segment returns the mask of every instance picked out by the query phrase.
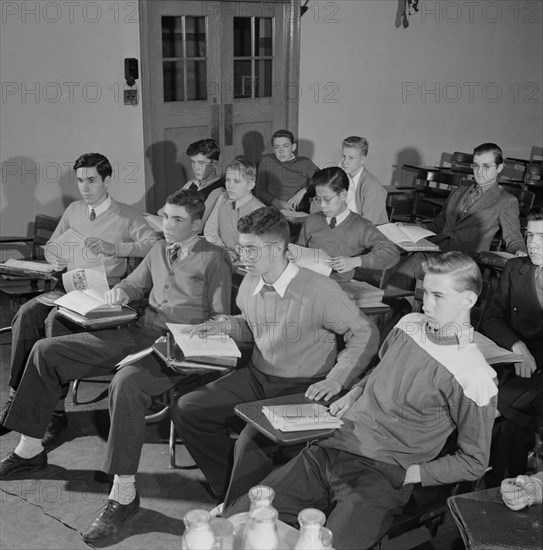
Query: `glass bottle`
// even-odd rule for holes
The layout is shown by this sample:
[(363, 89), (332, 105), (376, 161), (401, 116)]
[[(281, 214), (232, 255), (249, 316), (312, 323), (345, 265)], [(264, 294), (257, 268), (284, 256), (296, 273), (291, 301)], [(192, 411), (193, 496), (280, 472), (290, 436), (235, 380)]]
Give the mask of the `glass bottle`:
[(268, 506), (272, 506), (273, 500), (275, 496), (275, 491), (270, 487), (263, 485), (258, 485), (253, 487), (249, 491), (248, 495), (250, 502), (250, 512), (258, 507)]
[(210, 521), (211, 517), (208, 511), (200, 509), (195, 509), (186, 513), (183, 519), (185, 526), (185, 531), (182, 540), (182, 550), (213, 550), (215, 542), (215, 538), (210, 525)]
[(324, 550), (325, 548), (321, 536), (321, 528), (324, 525), (326, 518), (325, 514), (319, 510), (311, 508), (308, 508), (301, 511), (298, 515), (298, 521), (300, 525), (300, 536), (295, 546), (295, 550)]
[(258, 506), (250, 512), (249, 519), (243, 536), (242, 545), (243, 550), (276, 550), (279, 545), (279, 540), (276, 522), (278, 517), (278, 513), (273, 507), (267, 506)]

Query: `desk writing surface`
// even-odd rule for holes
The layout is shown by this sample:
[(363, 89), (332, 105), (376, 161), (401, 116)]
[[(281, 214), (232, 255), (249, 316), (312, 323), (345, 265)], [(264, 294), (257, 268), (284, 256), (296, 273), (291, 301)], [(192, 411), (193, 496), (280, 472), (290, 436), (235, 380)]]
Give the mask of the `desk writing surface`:
[[(273, 427), (262, 411), (262, 406), (267, 405), (279, 405), (309, 403), (315, 403), (315, 401), (308, 399), (302, 394), (297, 394), (266, 399), (239, 404), (235, 406), (235, 413), (241, 418), (265, 435), (274, 442), (281, 445), (292, 445), (318, 439), (323, 439), (332, 435), (335, 429), (327, 428), (319, 430), (310, 430), (291, 432), (283, 432)], [(334, 396), (329, 402), (320, 402), (328, 406), (340, 396)]]
[(539, 504), (516, 512), (509, 509), (501, 499), (499, 487), (491, 489), (473, 492), (448, 498), (448, 505), (468, 550), (541, 550), (543, 539), (543, 505)]

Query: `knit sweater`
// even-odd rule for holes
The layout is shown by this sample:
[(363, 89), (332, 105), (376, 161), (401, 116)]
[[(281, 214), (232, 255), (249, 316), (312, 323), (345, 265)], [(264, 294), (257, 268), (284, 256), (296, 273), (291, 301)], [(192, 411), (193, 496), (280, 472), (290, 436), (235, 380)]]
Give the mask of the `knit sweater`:
[[(344, 425), (329, 439), (322, 441), (320, 445), (335, 448), (384, 462), (399, 465), (406, 469), (413, 464), (420, 464), (422, 485), (434, 485), (478, 478), (483, 474), (488, 464), (492, 431), (496, 407), (497, 388), (494, 379), (496, 374), (473, 342), (460, 347), (456, 339), (436, 338), (432, 332), (426, 330), (426, 319), (423, 314), (413, 313), (402, 318), (387, 337), (380, 351), (381, 361), (369, 377), (362, 394), (342, 418)], [(436, 458), (444, 446), (448, 437), (456, 428), (458, 430), (456, 454)]]
[[(158, 235), (152, 230), (143, 217), (130, 206), (112, 199), (110, 207), (91, 221), (89, 215), (87, 204), (82, 200), (73, 202), (68, 206), (49, 241), (52, 242), (66, 231), (72, 228), (86, 238), (95, 237), (114, 244), (116, 253), (112, 256), (103, 256), (104, 264), (108, 280), (117, 280), (125, 274), (127, 265), (126, 257), (143, 257), (159, 239)], [(96, 256), (87, 248), (83, 253), (87, 259)], [(101, 262), (102, 258), (96, 259)]]
[[(331, 378), (337, 381), (344, 387), (349, 387), (354, 380), (358, 378), (367, 366), (377, 350), (379, 335), (375, 326), (355, 305), (334, 281), (301, 267), (296, 275), (288, 285), (282, 298), (276, 291), (269, 291), (264, 287), (259, 293), (253, 294), (261, 278), (246, 276), (241, 283), (236, 302), (242, 314), (229, 317), (232, 323), (232, 336), (237, 339), (254, 341), (252, 360), (255, 367), (265, 374), (286, 378)], [(346, 346), (338, 355), (335, 334), (344, 335)]]
[(144, 325), (161, 330), (166, 328), (165, 322), (193, 324), (201, 323), (215, 315), (230, 312), (231, 288), (231, 269), (227, 256), (222, 249), (200, 238), (187, 256), (174, 262), (171, 268), (168, 263), (165, 241), (158, 241), (134, 272), (115, 287), (125, 290), (131, 301), (141, 298), (150, 290), (149, 304), (141, 321)]
[(258, 168), (255, 192), (256, 197), (267, 205), (271, 205), (273, 200), (276, 199), (287, 201), (298, 191), (308, 185), (310, 180), (318, 168), (308, 157), (295, 157), (289, 161), (281, 162), (272, 154), (267, 154), (262, 157)]
[[(319, 212), (307, 217), (301, 230), (296, 244), (303, 246), (322, 250), (332, 257), (344, 256), (351, 257), (358, 257), (361, 262), (360, 267), (367, 269), (383, 270), (394, 266), (399, 260), (399, 252), (397, 247), (389, 240), (370, 222), (354, 212), (350, 212), (347, 217), (333, 229), (330, 228), (323, 213)], [(332, 277), (341, 281), (349, 281), (354, 276), (354, 269), (344, 273), (333, 272)]]
[(232, 251), (238, 241), (239, 234), (237, 228), (237, 223), (240, 218), (265, 205), (252, 195), (245, 202), (242, 198), (242, 203), (234, 209), (232, 207), (233, 202), (229, 200), (228, 195), (225, 190), (217, 201), (208, 219), (204, 228), (204, 235), (208, 241)]

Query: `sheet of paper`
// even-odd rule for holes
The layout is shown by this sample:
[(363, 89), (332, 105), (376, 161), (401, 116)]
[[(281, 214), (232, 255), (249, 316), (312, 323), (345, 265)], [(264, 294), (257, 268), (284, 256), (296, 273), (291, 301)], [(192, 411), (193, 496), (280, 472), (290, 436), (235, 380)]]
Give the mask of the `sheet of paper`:
[(176, 343), (180, 348), (188, 359), (192, 356), (212, 356), (235, 357), (241, 357), (241, 352), (233, 339), (226, 335), (207, 336), (201, 339), (197, 334), (191, 338), (189, 334), (194, 326), (183, 324), (166, 323), (173, 336)]
[(329, 276), (332, 270), (327, 262), (332, 258), (323, 250), (303, 247), (295, 244), (289, 244), (288, 249), (292, 256), (291, 261), (301, 267), (304, 267), (325, 276)]
[(91, 295), (99, 296), (102, 300), (104, 295), (109, 289), (104, 265), (91, 267), (72, 270), (67, 272), (62, 275), (63, 284), (66, 291), (69, 292), (75, 290), (87, 290), (92, 289), (97, 292)]
[(162, 218), (161, 216), (155, 215), (148, 213), (144, 213), (143, 216), (148, 224), (156, 231), (159, 232), (163, 232)]
[(45, 273), (51, 273), (54, 267), (47, 263), (38, 262), (12, 259), (8, 259), (3, 265), (7, 267), (13, 267), (19, 269), (35, 271)]
[(85, 238), (78, 232), (72, 228), (70, 228), (53, 241), (48, 242), (43, 248), (47, 259), (61, 258), (68, 261), (68, 271), (78, 268), (93, 267), (104, 264), (105, 259), (102, 253), (96, 254), (89, 248), (85, 244)]
[(377, 226), (377, 227), (388, 239), (397, 244), (402, 243), (407, 241), (416, 242), (429, 236), (435, 235), (435, 233), (422, 227), (415, 225), (398, 225), (398, 223), (390, 223)]

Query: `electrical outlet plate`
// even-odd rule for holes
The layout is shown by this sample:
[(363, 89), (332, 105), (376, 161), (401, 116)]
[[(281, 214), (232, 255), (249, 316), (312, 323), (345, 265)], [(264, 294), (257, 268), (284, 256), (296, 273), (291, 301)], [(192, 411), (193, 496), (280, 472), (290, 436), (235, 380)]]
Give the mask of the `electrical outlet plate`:
[(138, 103), (138, 94), (137, 89), (125, 89), (124, 92), (124, 105), (137, 105)]

